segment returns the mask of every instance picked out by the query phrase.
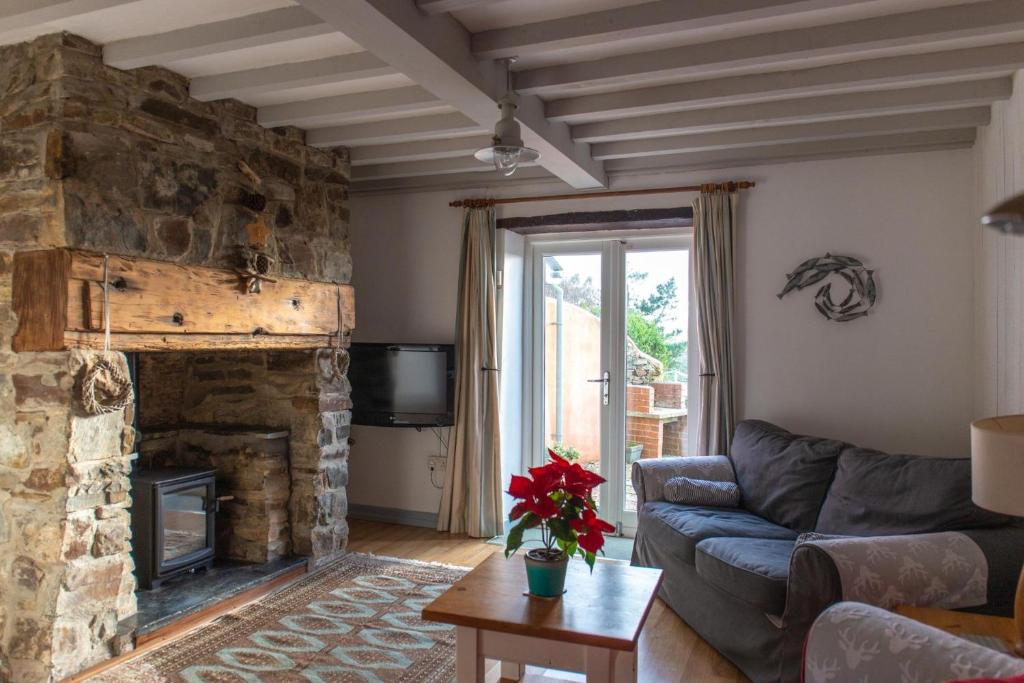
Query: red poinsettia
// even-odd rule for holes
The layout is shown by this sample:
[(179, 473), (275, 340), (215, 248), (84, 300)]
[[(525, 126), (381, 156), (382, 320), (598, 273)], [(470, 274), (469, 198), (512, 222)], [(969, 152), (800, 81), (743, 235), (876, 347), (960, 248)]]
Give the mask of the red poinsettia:
[(597, 510), (592, 491), (606, 480), (600, 476), (585, 469), (577, 463), (571, 463), (549, 449), (550, 462), (541, 467), (529, 468), (529, 477), (512, 475), (508, 493), (519, 501), (512, 509), (509, 517), (510, 521), (520, 520), (509, 532), (505, 553), (507, 558), (523, 545), (523, 532), (529, 528), (540, 527), (543, 545), (550, 552), (554, 552), (556, 547), (570, 557), (578, 552), (591, 568), (604, 543), (603, 534), (614, 531), (613, 526), (597, 517)]

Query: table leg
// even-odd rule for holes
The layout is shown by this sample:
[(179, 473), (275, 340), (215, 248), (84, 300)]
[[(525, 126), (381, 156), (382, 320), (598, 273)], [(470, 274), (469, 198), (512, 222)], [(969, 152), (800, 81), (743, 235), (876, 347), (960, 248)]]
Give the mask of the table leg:
[(484, 659), (480, 652), (479, 643), (479, 633), (477, 629), (469, 627), (458, 626), (456, 633), (456, 683), (484, 683)]
[(637, 683), (637, 651), (628, 652), (612, 650), (596, 647), (586, 647), (584, 654), (586, 679), (587, 683)]
[(636, 683), (637, 679), (638, 663), (638, 654), (639, 646), (631, 652), (615, 651), (615, 665), (614, 674), (616, 683)]
[(504, 681), (520, 681), (525, 674), (525, 665), (517, 662), (503, 660), (500, 663), (500, 678)]

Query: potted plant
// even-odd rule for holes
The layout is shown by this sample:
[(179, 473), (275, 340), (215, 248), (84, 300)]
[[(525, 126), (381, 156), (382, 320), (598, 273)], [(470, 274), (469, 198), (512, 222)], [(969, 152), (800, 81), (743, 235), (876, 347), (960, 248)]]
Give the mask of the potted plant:
[(643, 443), (633, 442), (627, 442), (625, 450), (625, 458), (626, 464), (631, 464), (640, 459), (644, 448)]
[(523, 533), (530, 528), (540, 528), (542, 547), (530, 550), (525, 559), (530, 594), (539, 597), (557, 597), (563, 594), (568, 559), (579, 553), (592, 571), (598, 553), (604, 545), (603, 534), (614, 531), (614, 526), (598, 517), (592, 490), (605, 481), (601, 476), (585, 469), (577, 463), (571, 463), (549, 449), (550, 462), (544, 466), (530, 468), (528, 477), (513, 475), (508, 493), (519, 501), (510, 512), (509, 519), (518, 522), (508, 533), (505, 554), (507, 559), (523, 545)]

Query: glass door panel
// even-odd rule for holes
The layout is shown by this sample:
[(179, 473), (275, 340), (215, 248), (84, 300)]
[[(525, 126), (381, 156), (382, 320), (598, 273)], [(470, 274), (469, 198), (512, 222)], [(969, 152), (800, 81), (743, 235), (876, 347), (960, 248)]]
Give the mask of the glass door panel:
[(664, 248), (655, 250), (638, 247), (625, 253), (626, 412), (625, 421), (626, 442), (625, 446), (624, 519), (635, 523), (636, 497), (630, 482), (629, 470), (633, 462), (642, 458), (657, 458), (685, 455), (688, 438), (687, 383), (688, 374), (689, 316), (689, 252), (685, 249)]
[(530, 463), (542, 465), (548, 448), (592, 471), (599, 472), (607, 481), (596, 493), (600, 517), (628, 531), (636, 526), (636, 497), (631, 485), (630, 468), (636, 459), (685, 455), (688, 436), (687, 386), (690, 328), (689, 240), (684, 236), (658, 237), (538, 243), (531, 246), (534, 260), (532, 286), (534, 364), (530, 371), (533, 401), (532, 419), (534, 451)]
[(195, 487), (164, 493), (162, 502), (164, 547), (163, 558), (165, 562), (180, 558), (205, 549), (208, 545), (207, 532), (208, 487), (204, 484)]
[(595, 472), (601, 472), (603, 407), (606, 403), (608, 383), (604, 381), (602, 351), (602, 253), (567, 253), (542, 256), (543, 279), (543, 295), (541, 327), (543, 338), (544, 445), (563, 457)]

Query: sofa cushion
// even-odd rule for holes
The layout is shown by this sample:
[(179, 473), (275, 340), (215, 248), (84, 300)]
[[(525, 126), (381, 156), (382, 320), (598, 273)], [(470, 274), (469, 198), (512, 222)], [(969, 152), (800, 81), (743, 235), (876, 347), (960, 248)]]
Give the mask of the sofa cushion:
[(740, 493), (736, 484), (732, 482), (713, 481), (680, 476), (669, 479), (664, 488), (664, 493), (666, 501), (687, 505), (726, 507), (734, 508), (739, 506)]
[(979, 508), (971, 501), (971, 468), (969, 458), (953, 459), (888, 454), (868, 449), (849, 447), (840, 455), (837, 471), (818, 519), (816, 532), (858, 535), (887, 535), (925, 533), (999, 526), (1009, 522), (1011, 518)]
[(838, 441), (794, 434), (764, 421), (748, 420), (738, 424), (731, 447), (730, 455), (742, 496), (742, 506), (750, 511), (775, 523), (797, 531), (809, 531), (814, 529), (818, 514), (834, 473), (838, 456), (846, 444)]
[(645, 525), (645, 532), (653, 541), (672, 548), (674, 556), (691, 565), (695, 564), (696, 545), (705, 539), (719, 537), (762, 538), (788, 540), (795, 540), (797, 534), (789, 529), (776, 525), (745, 510), (739, 509), (679, 505), (663, 501), (645, 503), (640, 513), (641, 524)]
[(785, 606), (789, 564), (795, 545), (794, 540), (775, 540), (755, 538), (711, 538), (700, 542), (696, 548), (695, 564), (698, 574), (708, 582), (732, 596), (773, 615), (782, 614)]

